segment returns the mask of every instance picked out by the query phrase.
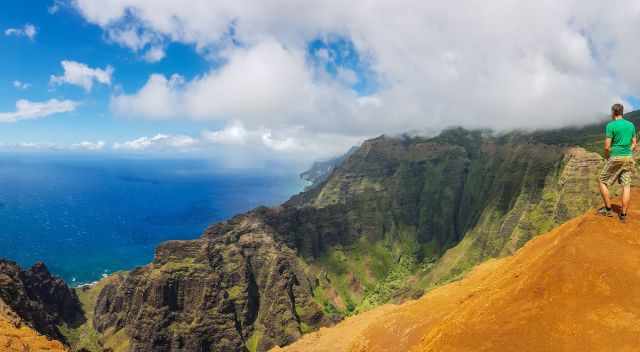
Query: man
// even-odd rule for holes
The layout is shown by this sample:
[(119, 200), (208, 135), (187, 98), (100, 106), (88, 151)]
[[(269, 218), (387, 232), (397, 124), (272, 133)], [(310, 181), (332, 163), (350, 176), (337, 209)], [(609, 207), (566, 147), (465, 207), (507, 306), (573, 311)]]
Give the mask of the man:
[(599, 209), (598, 214), (605, 216), (613, 216), (608, 186), (611, 186), (616, 181), (623, 186), (622, 204), (622, 208), (618, 215), (621, 222), (625, 222), (630, 201), (631, 185), (631, 180), (635, 167), (633, 156), (633, 152), (637, 146), (636, 130), (633, 123), (623, 118), (623, 106), (615, 103), (612, 107), (611, 121), (606, 125), (606, 135), (604, 151), (606, 161), (600, 175), (599, 180), (600, 192), (602, 196), (605, 206)]

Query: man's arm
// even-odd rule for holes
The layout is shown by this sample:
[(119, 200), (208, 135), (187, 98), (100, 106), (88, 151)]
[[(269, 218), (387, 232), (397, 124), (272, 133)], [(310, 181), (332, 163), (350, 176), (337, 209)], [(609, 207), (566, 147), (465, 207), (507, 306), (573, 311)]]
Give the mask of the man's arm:
[(634, 136), (632, 140), (632, 144), (631, 148), (632, 152), (636, 151), (637, 145), (637, 136)]
[[(605, 139), (604, 150), (604, 155), (605, 159), (608, 159), (610, 155), (612, 139), (608, 137)], [(635, 138), (634, 139), (635, 141)]]

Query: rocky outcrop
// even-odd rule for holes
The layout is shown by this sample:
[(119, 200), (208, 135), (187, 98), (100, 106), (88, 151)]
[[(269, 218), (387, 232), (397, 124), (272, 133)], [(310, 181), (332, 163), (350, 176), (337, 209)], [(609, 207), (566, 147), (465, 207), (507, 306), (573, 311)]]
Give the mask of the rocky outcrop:
[(16, 263), (0, 259), (0, 299), (12, 313), (15, 318), (27, 324), (39, 333), (60, 341), (66, 341), (58, 328), (63, 325), (73, 326), (82, 322), (83, 316), (78, 298), (74, 291), (67, 286), (62, 279), (53, 277), (43, 263), (36, 263), (30, 270), (23, 271)]
[(131, 351), (222, 351), (265, 350), (277, 344), (287, 344), (294, 341), (305, 332), (330, 322), (313, 299), (314, 279), (305, 272), (305, 266), (299, 259), (294, 250), (275, 240), (274, 230), (252, 214), (246, 214), (212, 227), (205, 232), (201, 239), (193, 241), (170, 241), (158, 247), (154, 261), (149, 265), (135, 270), (125, 277), (106, 286), (99, 295), (95, 310), (94, 326), (99, 331), (123, 329), (130, 338)]

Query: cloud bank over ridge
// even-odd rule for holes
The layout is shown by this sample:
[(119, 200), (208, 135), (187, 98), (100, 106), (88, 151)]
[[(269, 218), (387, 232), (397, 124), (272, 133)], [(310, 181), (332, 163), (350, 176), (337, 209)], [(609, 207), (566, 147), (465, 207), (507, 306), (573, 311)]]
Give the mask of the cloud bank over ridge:
[[(216, 139), (219, 143), (242, 140), (245, 145), (268, 145), (268, 130), (284, 149), (292, 150), (303, 145), (306, 138), (328, 143), (307, 148), (325, 149), (378, 134), (441, 128), (454, 125), (500, 129), (553, 127), (588, 123), (603, 118), (612, 102), (640, 95), (640, 47), (636, 42), (640, 35), (640, 13), (640, 1), (620, 0), (610, 3), (593, 0), (542, 1), (502, 0), (487, 2), (456, 0), (448, 2), (422, 1), (299, 1), (193, 0), (189, 6), (171, 0), (74, 0), (73, 5), (86, 20), (103, 28), (109, 39), (136, 52), (148, 51), (150, 61), (164, 59), (166, 45), (175, 42), (191, 45), (212, 63), (209, 71), (186, 81), (180, 72), (150, 75), (144, 86), (112, 95), (111, 107), (115, 114), (150, 119), (187, 119), (222, 122), (227, 126), (220, 132), (204, 133), (199, 140)], [(342, 40), (350, 45), (334, 45)]]

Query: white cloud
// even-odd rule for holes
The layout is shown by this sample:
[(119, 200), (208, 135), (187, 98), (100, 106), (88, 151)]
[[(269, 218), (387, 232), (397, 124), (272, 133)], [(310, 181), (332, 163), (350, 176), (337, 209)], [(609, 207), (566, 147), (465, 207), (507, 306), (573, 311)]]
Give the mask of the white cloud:
[(32, 102), (28, 100), (21, 99), (16, 102), (16, 112), (8, 112), (0, 113), (0, 123), (12, 123), (24, 120), (36, 119), (59, 113), (69, 112), (75, 110), (78, 105), (77, 102), (69, 100), (61, 100), (53, 99), (43, 102)]
[(22, 143), (17, 143), (15, 146), (19, 148), (36, 149), (38, 149), (49, 148), (53, 146), (53, 144), (45, 144), (29, 142), (20, 142)]
[(203, 131), (203, 138), (211, 143), (227, 145), (244, 145), (249, 142), (250, 137), (250, 133), (243, 127), (241, 123), (235, 123), (232, 124), (224, 129), (216, 131)]
[(276, 151), (293, 151), (301, 147), (298, 141), (291, 137), (280, 138), (276, 138), (272, 135), (271, 131), (266, 131), (262, 136), (262, 141), (264, 145)]
[(70, 84), (82, 87), (88, 92), (92, 89), (94, 82), (106, 85), (111, 85), (112, 74), (114, 70), (110, 65), (103, 69), (97, 68), (91, 68), (85, 64), (78, 62), (65, 60), (61, 62), (61, 64), (64, 70), (64, 74), (60, 76), (51, 75), (50, 80), (50, 84), (55, 85)]
[(72, 144), (70, 149), (74, 149), (90, 151), (98, 151), (104, 149), (105, 145), (107, 144), (103, 141), (98, 141), (94, 142), (88, 141), (81, 141), (83, 142)]
[(269, 153), (278, 153), (296, 159), (316, 160), (342, 154), (351, 147), (360, 143), (365, 137), (343, 136), (339, 134), (321, 133), (313, 133), (301, 127), (295, 127), (285, 128), (277, 131), (268, 128), (246, 129), (240, 122), (236, 121), (217, 131), (203, 131), (201, 138), (201, 145), (220, 145), (256, 151), (260, 150)]
[(239, 122), (233, 122), (223, 129), (218, 131), (204, 131), (201, 136), (201, 146), (208, 155), (216, 156), (218, 161), (225, 167), (236, 168), (244, 168), (267, 167), (271, 162), (293, 164), (292, 166), (300, 169), (308, 168), (312, 161), (325, 159), (342, 154), (351, 147), (361, 143), (364, 137), (356, 137), (327, 133), (319, 133), (308, 131), (303, 128), (285, 128), (281, 130), (274, 130), (265, 128), (251, 129), (245, 129)]
[(161, 61), (166, 55), (164, 48), (160, 46), (155, 46), (147, 50), (143, 57), (144, 60), (148, 62), (153, 63)]
[(97, 142), (85, 141), (69, 145), (47, 142), (34, 142), (26, 141), (28, 142), (10, 143), (0, 143), (0, 148), (19, 151), (35, 151), (33, 150), (42, 151), (99, 151), (104, 149), (107, 144), (103, 141), (95, 141)]
[(337, 83), (315, 80), (305, 65), (305, 56), (303, 52), (290, 50), (274, 41), (265, 41), (248, 49), (240, 49), (230, 52), (226, 58), (230, 62), (220, 69), (198, 77), (188, 82), (176, 74), (169, 79), (159, 74), (152, 75), (144, 86), (134, 95), (121, 94), (113, 97), (112, 106), (115, 112), (122, 115), (164, 119), (178, 117), (188, 117), (198, 120), (239, 120), (250, 129), (265, 126), (272, 128), (282, 128), (300, 125), (320, 131), (330, 131), (350, 121), (344, 119), (344, 114), (351, 114), (353, 109), (359, 109), (361, 105), (357, 104), (356, 95)]
[(343, 83), (347, 85), (352, 85), (357, 84), (358, 80), (357, 74), (353, 70), (340, 67), (338, 67), (337, 72), (337, 79)]
[(124, 27), (118, 27), (110, 28), (107, 32), (108, 39), (111, 41), (135, 51), (141, 50), (151, 43), (159, 41), (161, 39), (157, 35), (152, 32), (144, 30), (137, 26), (126, 26)]
[(48, 150), (52, 151), (57, 150), (62, 150), (58, 145), (54, 143), (32, 142), (19, 142), (21, 143), (9, 144), (4, 144), (0, 145), (1, 148), (20, 151), (31, 151), (36, 150), (40, 151), (44, 150)]
[(47, 9), (49, 13), (49, 14), (53, 15), (57, 13), (60, 10), (61, 6), (64, 6), (64, 2), (63, 4), (60, 0), (54, 0), (53, 2)]
[(106, 31), (108, 41), (112, 42), (124, 47), (128, 48), (137, 53), (141, 53), (140, 59), (152, 63), (158, 62), (165, 58), (166, 54), (162, 36), (152, 31), (149, 31), (134, 24), (110, 28)]
[(10, 28), (6, 29), (4, 33), (7, 36), (26, 37), (32, 40), (34, 39), (37, 33), (37, 30), (35, 26), (31, 24), (27, 23), (21, 28)]
[(17, 80), (14, 80), (13, 82), (13, 86), (17, 89), (21, 90), (25, 90), (31, 87), (31, 84)]
[[(214, 50), (225, 64), (182, 84), (174, 84), (166, 76), (152, 75), (146, 85), (137, 92), (114, 96), (112, 105), (118, 113), (153, 118), (190, 118), (240, 122), (250, 131), (265, 129), (280, 131), (296, 125), (315, 138), (324, 135), (357, 136), (399, 132), (460, 124), (470, 127), (547, 127), (590, 122), (607, 112), (610, 102), (640, 92), (639, 48), (640, 26), (623, 25), (640, 22), (640, 1), (620, 0), (615, 6), (594, 0), (541, 1), (503, 0), (484, 2), (461, 0), (446, 2), (398, 0), (392, 1), (347, 2), (335, 0), (304, 2), (289, 0), (250, 2), (242, 0), (194, 0), (186, 7), (182, 2), (149, 0), (75, 0), (75, 6), (88, 21), (103, 27), (106, 33), (119, 33), (117, 41), (135, 50), (175, 41), (194, 45), (201, 54)], [(316, 74), (317, 68), (307, 60), (309, 41), (331, 35), (350, 38), (361, 57), (366, 57), (379, 83), (373, 96), (362, 97), (348, 87), (359, 79), (346, 67), (333, 78)], [(315, 53), (321, 60), (335, 62), (332, 52), (322, 49)], [(229, 44), (230, 26), (235, 40), (244, 44), (240, 47)], [(291, 143), (272, 144), (290, 147)]]
[(55, 3), (48, 7), (48, 11), (50, 15), (56, 14), (59, 10), (60, 8), (58, 4), (56, 3)]
[(176, 135), (158, 134), (152, 137), (142, 137), (129, 141), (118, 143), (114, 143), (113, 149), (117, 150), (132, 151), (188, 151), (197, 148), (199, 141), (189, 136), (183, 135)]
[(159, 74), (155, 74), (150, 76), (149, 80), (142, 89), (132, 96), (124, 95), (117, 95), (112, 98), (111, 105), (112, 110), (120, 115), (137, 116), (146, 116), (151, 118), (162, 119), (172, 118), (181, 112), (181, 107), (182, 103), (176, 91), (184, 84), (184, 78), (179, 75), (174, 75), (169, 79)]
[(112, 149), (119, 152), (132, 152), (141, 153), (153, 152), (170, 153), (197, 152), (203, 155), (219, 158), (228, 166), (241, 167), (255, 167), (258, 163), (269, 160), (284, 160), (293, 161), (307, 165), (310, 161), (327, 158), (344, 153), (349, 148), (362, 142), (365, 137), (352, 137), (335, 134), (322, 134), (310, 133), (302, 128), (288, 128), (281, 130), (274, 130), (265, 128), (253, 129), (248, 129), (238, 122), (232, 122), (222, 129), (215, 131), (205, 130), (198, 136), (192, 136), (181, 134), (157, 134), (151, 137), (145, 136), (131, 140), (114, 143)]

